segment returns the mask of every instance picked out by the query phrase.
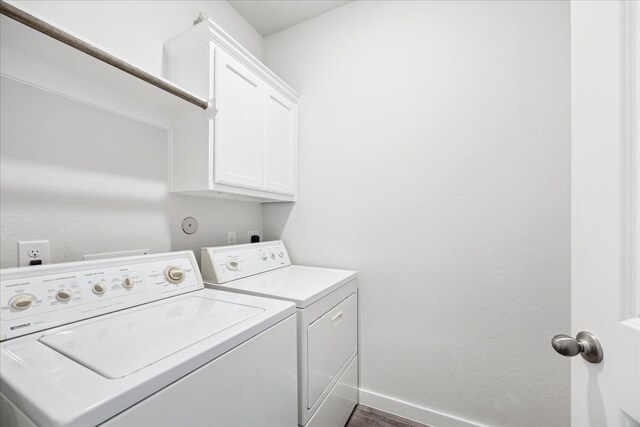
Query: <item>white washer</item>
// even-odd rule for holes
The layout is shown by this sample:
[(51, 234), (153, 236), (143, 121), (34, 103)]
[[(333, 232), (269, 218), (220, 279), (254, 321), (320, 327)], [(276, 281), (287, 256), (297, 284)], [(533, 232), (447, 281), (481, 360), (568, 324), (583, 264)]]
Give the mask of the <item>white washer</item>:
[(196, 425), (227, 426), (296, 426), (296, 342), (295, 305), (289, 302), (205, 289), (194, 255), (189, 251), (173, 253), (0, 270), (0, 424), (8, 426), (46, 425), (51, 426), (192, 426)]
[(298, 423), (302, 426), (339, 426), (344, 425), (358, 400), (357, 335), (357, 275), (355, 271), (340, 270), (292, 265), (283, 242), (275, 241), (242, 245), (203, 248), (201, 260), (202, 273), (206, 286), (210, 288), (295, 302), (297, 309), (298, 341)]

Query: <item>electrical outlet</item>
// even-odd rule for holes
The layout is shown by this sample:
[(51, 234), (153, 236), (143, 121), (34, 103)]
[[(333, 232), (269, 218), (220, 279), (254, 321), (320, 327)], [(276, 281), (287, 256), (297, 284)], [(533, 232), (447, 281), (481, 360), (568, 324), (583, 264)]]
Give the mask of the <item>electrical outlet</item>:
[(24, 266), (46, 264), (50, 263), (50, 257), (49, 240), (44, 240), (42, 241), (32, 241), (18, 242), (18, 266)]
[(237, 240), (236, 232), (234, 231), (229, 231), (227, 234), (227, 244), (230, 245), (235, 245)]
[(247, 232), (247, 236), (246, 241), (247, 243), (251, 243), (251, 236), (252, 236), (256, 235), (260, 237), (260, 241), (262, 241), (262, 237), (259, 231), (255, 230), (250, 230), (248, 231)]

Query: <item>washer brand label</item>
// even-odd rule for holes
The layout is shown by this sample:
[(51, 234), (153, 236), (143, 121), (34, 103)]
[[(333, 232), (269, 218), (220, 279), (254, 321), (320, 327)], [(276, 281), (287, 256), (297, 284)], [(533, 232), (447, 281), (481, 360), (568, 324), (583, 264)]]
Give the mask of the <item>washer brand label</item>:
[(28, 323), (23, 324), (14, 326), (13, 325), (10, 329), (10, 330), (14, 330), (30, 326), (32, 324)]

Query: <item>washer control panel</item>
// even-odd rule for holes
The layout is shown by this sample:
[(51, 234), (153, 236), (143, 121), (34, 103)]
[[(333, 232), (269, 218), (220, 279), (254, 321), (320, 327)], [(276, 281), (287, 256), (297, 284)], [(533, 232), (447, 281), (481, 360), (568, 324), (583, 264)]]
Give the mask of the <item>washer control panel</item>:
[(202, 248), (201, 259), (203, 280), (219, 284), (257, 274), (291, 265), (287, 251), (282, 241), (270, 241), (267, 242), (228, 246)]
[(172, 253), (137, 256), (133, 257), (25, 267), (0, 270), (0, 341), (96, 316), (203, 288), (202, 279), (193, 252), (187, 251)]

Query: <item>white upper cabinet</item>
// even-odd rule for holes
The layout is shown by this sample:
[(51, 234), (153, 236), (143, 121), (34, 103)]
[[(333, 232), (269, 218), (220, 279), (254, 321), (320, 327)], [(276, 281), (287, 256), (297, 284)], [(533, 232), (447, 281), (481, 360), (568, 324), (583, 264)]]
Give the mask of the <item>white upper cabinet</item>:
[(296, 105), (271, 88), (267, 87), (265, 101), (264, 140), (264, 190), (284, 194), (295, 195), (296, 160), (296, 134), (297, 130)]
[(205, 112), (189, 112), (176, 117), (171, 132), (170, 169), (170, 188), (172, 192), (195, 195), (228, 197), (265, 202), (272, 201), (296, 201), (296, 159), (297, 103), (300, 96), (212, 22), (208, 19), (165, 44), (168, 63), (169, 80), (210, 101), (211, 107)]
[(263, 129), (264, 125), (263, 96), (265, 85), (260, 77), (222, 51), (218, 49), (215, 54), (215, 79), (216, 83), (215, 98), (217, 110), (215, 128), (215, 154), (214, 179), (215, 183), (239, 186), (261, 190), (263, 186)]

